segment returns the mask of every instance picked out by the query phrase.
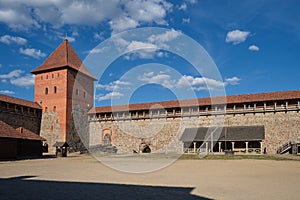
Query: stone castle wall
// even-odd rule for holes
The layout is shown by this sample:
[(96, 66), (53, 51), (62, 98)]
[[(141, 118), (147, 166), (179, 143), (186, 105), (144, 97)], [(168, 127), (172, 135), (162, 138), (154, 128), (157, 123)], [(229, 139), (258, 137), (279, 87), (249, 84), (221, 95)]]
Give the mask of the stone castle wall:
[(0, 120), (8, 124), (14, 128), (24, 127), (25, 128), (39, 135), (40, 133), (40, 129), (42, 113), (42, 110), (30, 108), (18, 105), (17, 107), (12, 104), (7, 107), (1, 107), (0, 114)]
[(265, 128), (265, 139), (262, 144), (263, 146), (269, 154), (275, 154), (278, 147), (286, 142), (300, 138), (300, 113), (297, 111), (289, 111), (285, 112), (248, 113), (242, 114), (229, 114), (224, 117), (220, 115), (218, 116), (204, 116), (167, 118), (153, 119), (128, 120), (110, 121), (100, 121), (94, 119), (90, 121), (90, 145), (95, 145), (101, 143), (103, 136), (103, 132), (106, 130), (111, 130), (112, 144), (117, 146), (120, 151), (131, 152), (134, 150), (139, 152), (140, 145), (143, 143), (149, 145), (152, 151), (165, 152), (182, 152), (183, 148), (183, 143), (179, 140), (185, 128), (204, 127), (219, 125), (229, 126), (252, 126), (263, 125)]

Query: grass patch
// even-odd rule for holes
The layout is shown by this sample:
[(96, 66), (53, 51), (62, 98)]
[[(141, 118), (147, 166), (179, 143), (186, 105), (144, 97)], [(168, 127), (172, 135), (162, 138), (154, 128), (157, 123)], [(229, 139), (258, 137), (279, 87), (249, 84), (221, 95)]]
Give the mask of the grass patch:
[(294, 160), (290, 158), (281, 157), (270, 155), (207, 155), (203, 157), (199, 157), (198, 155), (194, 154), (184, 154), (179, 158), (181, 159), (188, 160), (186, 159), (195, 160), (233, 160), (249, 159), (262, 160), (279, 160), (277, 161), (284, 160)]

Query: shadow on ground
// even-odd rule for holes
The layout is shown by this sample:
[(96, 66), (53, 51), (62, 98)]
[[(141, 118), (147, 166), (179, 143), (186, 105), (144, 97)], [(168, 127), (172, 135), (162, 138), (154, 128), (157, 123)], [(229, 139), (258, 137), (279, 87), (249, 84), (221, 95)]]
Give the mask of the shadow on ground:
[(5, 179), (0, 179), (0, 200), (11, 199), (51, 199), (55, 200), (62, 199), (99, 199), (112, 200), (116, 199), (121, 200), (148, 199), (146, 200), (156, 199), (165, 200), (170, 199), (175, 200), (179, 199), (190, 200), (208, 200), (208, 198), (197, 196), (190, 194), (193, 188), (154, 186), (133, 185), (119, 184), (94, 183), (80, 182), (67, 182), (57, 181), (35, 180), (30, 180), (35, 176), (22, 176)]

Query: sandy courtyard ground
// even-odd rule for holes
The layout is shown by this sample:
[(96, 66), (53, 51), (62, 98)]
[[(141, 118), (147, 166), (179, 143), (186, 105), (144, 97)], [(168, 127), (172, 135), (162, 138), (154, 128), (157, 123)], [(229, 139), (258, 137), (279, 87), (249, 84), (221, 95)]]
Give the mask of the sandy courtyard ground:
[[(117, 171), (105, 166), (91, 156), (75, 154), (66, 158), (52, 158), (32, 160), (14, 161), (0, 162), (0, 199), (112, 199), (188, 199), (186, 200), (216, 199), (300, 199), (300, 161), (292, 161), (254, 160), (179, 160), (167, 167), (157, 171), (149, 173), (134, 174)], [(150, 164), (151, 160), (144, 159), (143, 163)], [(119, 163), (124, 164), (124, 159)]]

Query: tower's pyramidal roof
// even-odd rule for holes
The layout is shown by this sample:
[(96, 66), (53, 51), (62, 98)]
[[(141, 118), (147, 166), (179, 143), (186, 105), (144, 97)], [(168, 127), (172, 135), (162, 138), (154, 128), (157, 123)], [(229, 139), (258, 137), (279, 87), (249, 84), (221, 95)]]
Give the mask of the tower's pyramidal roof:
[(66, 38), (54, 51), (40, 66), (35, 69), (31, 71), (31, 73), (36, 74), (38, 74), (44, 72), (66, 67), (69, 67), (86, 75), (96, 80), (96, 79), (88, 70), (82, 62), (81, 60), (75, 51), (70, 44)]

